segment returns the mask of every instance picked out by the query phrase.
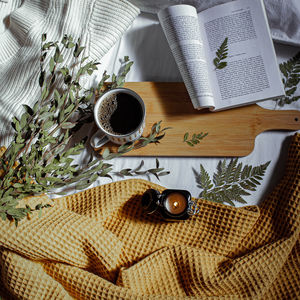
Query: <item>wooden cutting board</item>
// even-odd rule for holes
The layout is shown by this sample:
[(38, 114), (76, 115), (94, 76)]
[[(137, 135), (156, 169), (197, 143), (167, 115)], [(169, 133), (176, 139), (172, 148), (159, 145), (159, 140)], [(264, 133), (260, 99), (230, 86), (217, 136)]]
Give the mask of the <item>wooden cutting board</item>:
[[(267, 110), (255, 105), (242, 107), (219, 112), (215, 112), (199, 111), (194, 109), (191, 102), (185, 87), (183, 83), (130, 82), (125, 84), (125, 87), (132, 89), (141, 96), (145, 103), (146, 107), (146, 126), (143, 135), (148, 135), (153, 124), (162, 120), (162, 127), (172, 127), (172, 129), (166, 131), (166, 136), (162, 139), (160, 144), (150, 144), (145, 147), (129, 152), (127, 156), (191, 156), (195, 157), (206, 156), (244, 156), (249, 154), (253, 150), (255, 137), (261, 132), (269, 130), (300, 130), (300, 111), (281, 111)], [(183, 142), (183, 138), (186, 131), (190, 134), (204, 132), (208, 132), (208, 135), (196, 145), (192, 147)], [(115, 150), (116, 148), (113, 144), (109, 143), (110, 150)]]

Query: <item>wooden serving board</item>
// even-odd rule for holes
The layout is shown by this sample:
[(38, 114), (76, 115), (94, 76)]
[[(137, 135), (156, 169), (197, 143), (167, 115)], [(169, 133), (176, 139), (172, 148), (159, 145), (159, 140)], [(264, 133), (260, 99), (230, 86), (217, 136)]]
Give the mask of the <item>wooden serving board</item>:
[[(300, 111), (281, 111), (267, 110), (255, 105), (242, 107), (219, 112), (198, 111), (194, 109), (185, 87), (183, 83), (130, 82), (125, 84), (125, 87), (132, 89), (141, 96), (145, 103), (146, 107), (146, 126), (143, 135), (148, 135), (153, 124), (162, 120), (162, 127), (173, 127), (167, 131), (160, 144), (150, 144), (145, 147), (129, 152), (127, 156), (191, 156), (195, 157), (204, 156), (244, 156), (249, 154), (253, 150), (255, 137), (261, 132), (269, 130), (300, 130)], [(208, 135), (196, 145), (192, 147), (183, 142), (183, 138), (186, 131), (190, 134), (204, 132), (208, 132)], [(111, 143), (107, 145), (113, 150), (116, 150), (116, 146)]]

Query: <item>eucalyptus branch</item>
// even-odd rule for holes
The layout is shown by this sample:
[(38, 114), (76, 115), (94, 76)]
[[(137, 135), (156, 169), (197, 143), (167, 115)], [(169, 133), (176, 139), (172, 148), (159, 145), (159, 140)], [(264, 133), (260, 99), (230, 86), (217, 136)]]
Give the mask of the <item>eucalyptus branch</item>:
[(116, 175), (121, 177), (125, 177), (127, 176), (131, 177), (137, 175), (145, 175), (147, 176), (154, 175), (159, 181), (161, 176), (165, 176), (171, 173), (169, 172), (171, 171), (165, 171), (165, 169), (161, 167), (158, 159), (156, 159), (156, 166), (157, 167), (144, 170), (142, 169), (144, 165), (144, 161), (142, 160), (138, 167), (134, 169), (128, 168), (123, 169), (114, 173)]
[[(85, 148), (86, 138), (76, 144), (71, 144), (71, 137), (75, 135), (77, 131), (93, 117), (92, 110), (91, 98), (97, 94), (113, 87), (117, 87), (124, 84), (125, 76), (129, 71), (132, 64), (126, 56), (124, 60), (123, 69), (117, 76), (113, 76), (110, 84), (105, 86), (105, 82), (111, 77), (104, 72), (103, 77), (96, 89), (92, 88), (85, 90), (81, 85), (80, 80), (82, 76), (86, 75), (90, 76), (97, 68), (98, 63), (94, 61), (88, 61), (88, 57), (82, 57), (84, 49), (80, 44), (79, 40), (75, 43), (71, 37), (65, 35), (60, 42), (46, 42), (46, 34), (42, 35), (39, 84), (41, 88), (41, 96), (32, 108), (24, 104), (24, 111), (20, 119), (14, 117), (12, 124), (15, 133), (14, 140), (0, 159), (0, 217), (4, 220), (8, 219), (15, 220), (16, 224), (27, 215), (37, 209), (40, 210), (49, 206), (40, 204), (34, 209), (19, 206), (19, 200), (29, 196), (52, 192), (58, 188), (74, 185), (79, 189), (83, 189), (89, 186), (99, 177), (110, 177), (113, 169), (111, 164), (105, 163), (103, 159), (93, 157), (88, 164), (79, 166), (74, 163), (74, 158)], [(64, 55), (72, 51), (74, 63), (64, 64)], [(119, 155), (131, 150), (127, 145), (123, 145)], [(157, 142), (161, 137), (151, 137), (151, 142)], [(49, 61), (48, 65), (44, 66), (45, 61)], [(53, 47), (55, 51), (50, 51)]]
[(136, 146), (137, 148), (144, 147), (151, 143), (155, 143), (156, 144), (160, 143), (160, 141), (165, 135), (165, 131), (171, 129), (171, 127), (168, 127), (161, 129), (161, 122), (163, 121), (158, 121), (160, 122), (156, 123), (152, 126), (150, 134), (146, 137), (141, 137), (139, 140), (140, 143)]
[(150, 132), (148, 136), (145, 137), (143, 136), (136, 140), (137, 141), (127, 143), (122, 145), (118, 147), (117, 152), (112, 152), (107, 148), (106, 147), (102, 153), (102, 159), (107, 160), (122, 156), (124, 154), (135, 149), (140, 149), (138, 148), (144, 147), (151, 143), (157, 144), (161, 142), (160, 141), (165, 135), (165, 131), (171, 129), (171, 127), (161, 128), (161, 120), (153, 125)]

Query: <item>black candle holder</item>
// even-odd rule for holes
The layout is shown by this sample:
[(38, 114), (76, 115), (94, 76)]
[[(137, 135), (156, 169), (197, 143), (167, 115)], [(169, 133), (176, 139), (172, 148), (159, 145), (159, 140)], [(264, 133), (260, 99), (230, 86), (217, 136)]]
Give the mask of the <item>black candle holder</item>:
[(161, 193), (154, 189), (149, 189), (143, 194), (141, 203), (144, 210), (146, 214), (159, 213), (166, 221), (187, 220), (190, 216), (190, 215), (194, 214), (192, 208), (195, 203), (191, 200), (191, 195), (188, 191), (184, 190), (166, 189)]

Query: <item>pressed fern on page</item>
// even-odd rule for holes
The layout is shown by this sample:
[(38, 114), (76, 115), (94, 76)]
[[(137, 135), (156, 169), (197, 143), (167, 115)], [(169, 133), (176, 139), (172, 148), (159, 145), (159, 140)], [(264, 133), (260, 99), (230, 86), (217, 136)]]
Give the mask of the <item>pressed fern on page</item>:
[(300, 53), (299, 51), (296, 55), (287, 61), (280, 64), (279, 67), (284, 77), (282, 81), (284, 85), (286, 96), (275, 100), (279, 106), (283, 106), (286, 104), (290, 104), (299, 100), (300, 96), (292, 96), (296, 93), (297, 87), (300, 81)]
[(219, 48), (216, 52), (216, 56), (213, 61), (214, 64), (216, 69), (222, 69), (227, 66), (227, 62), (223, 61), (222, 60), (226, 59), (228, 55), (228, 37), (226, 37)]

